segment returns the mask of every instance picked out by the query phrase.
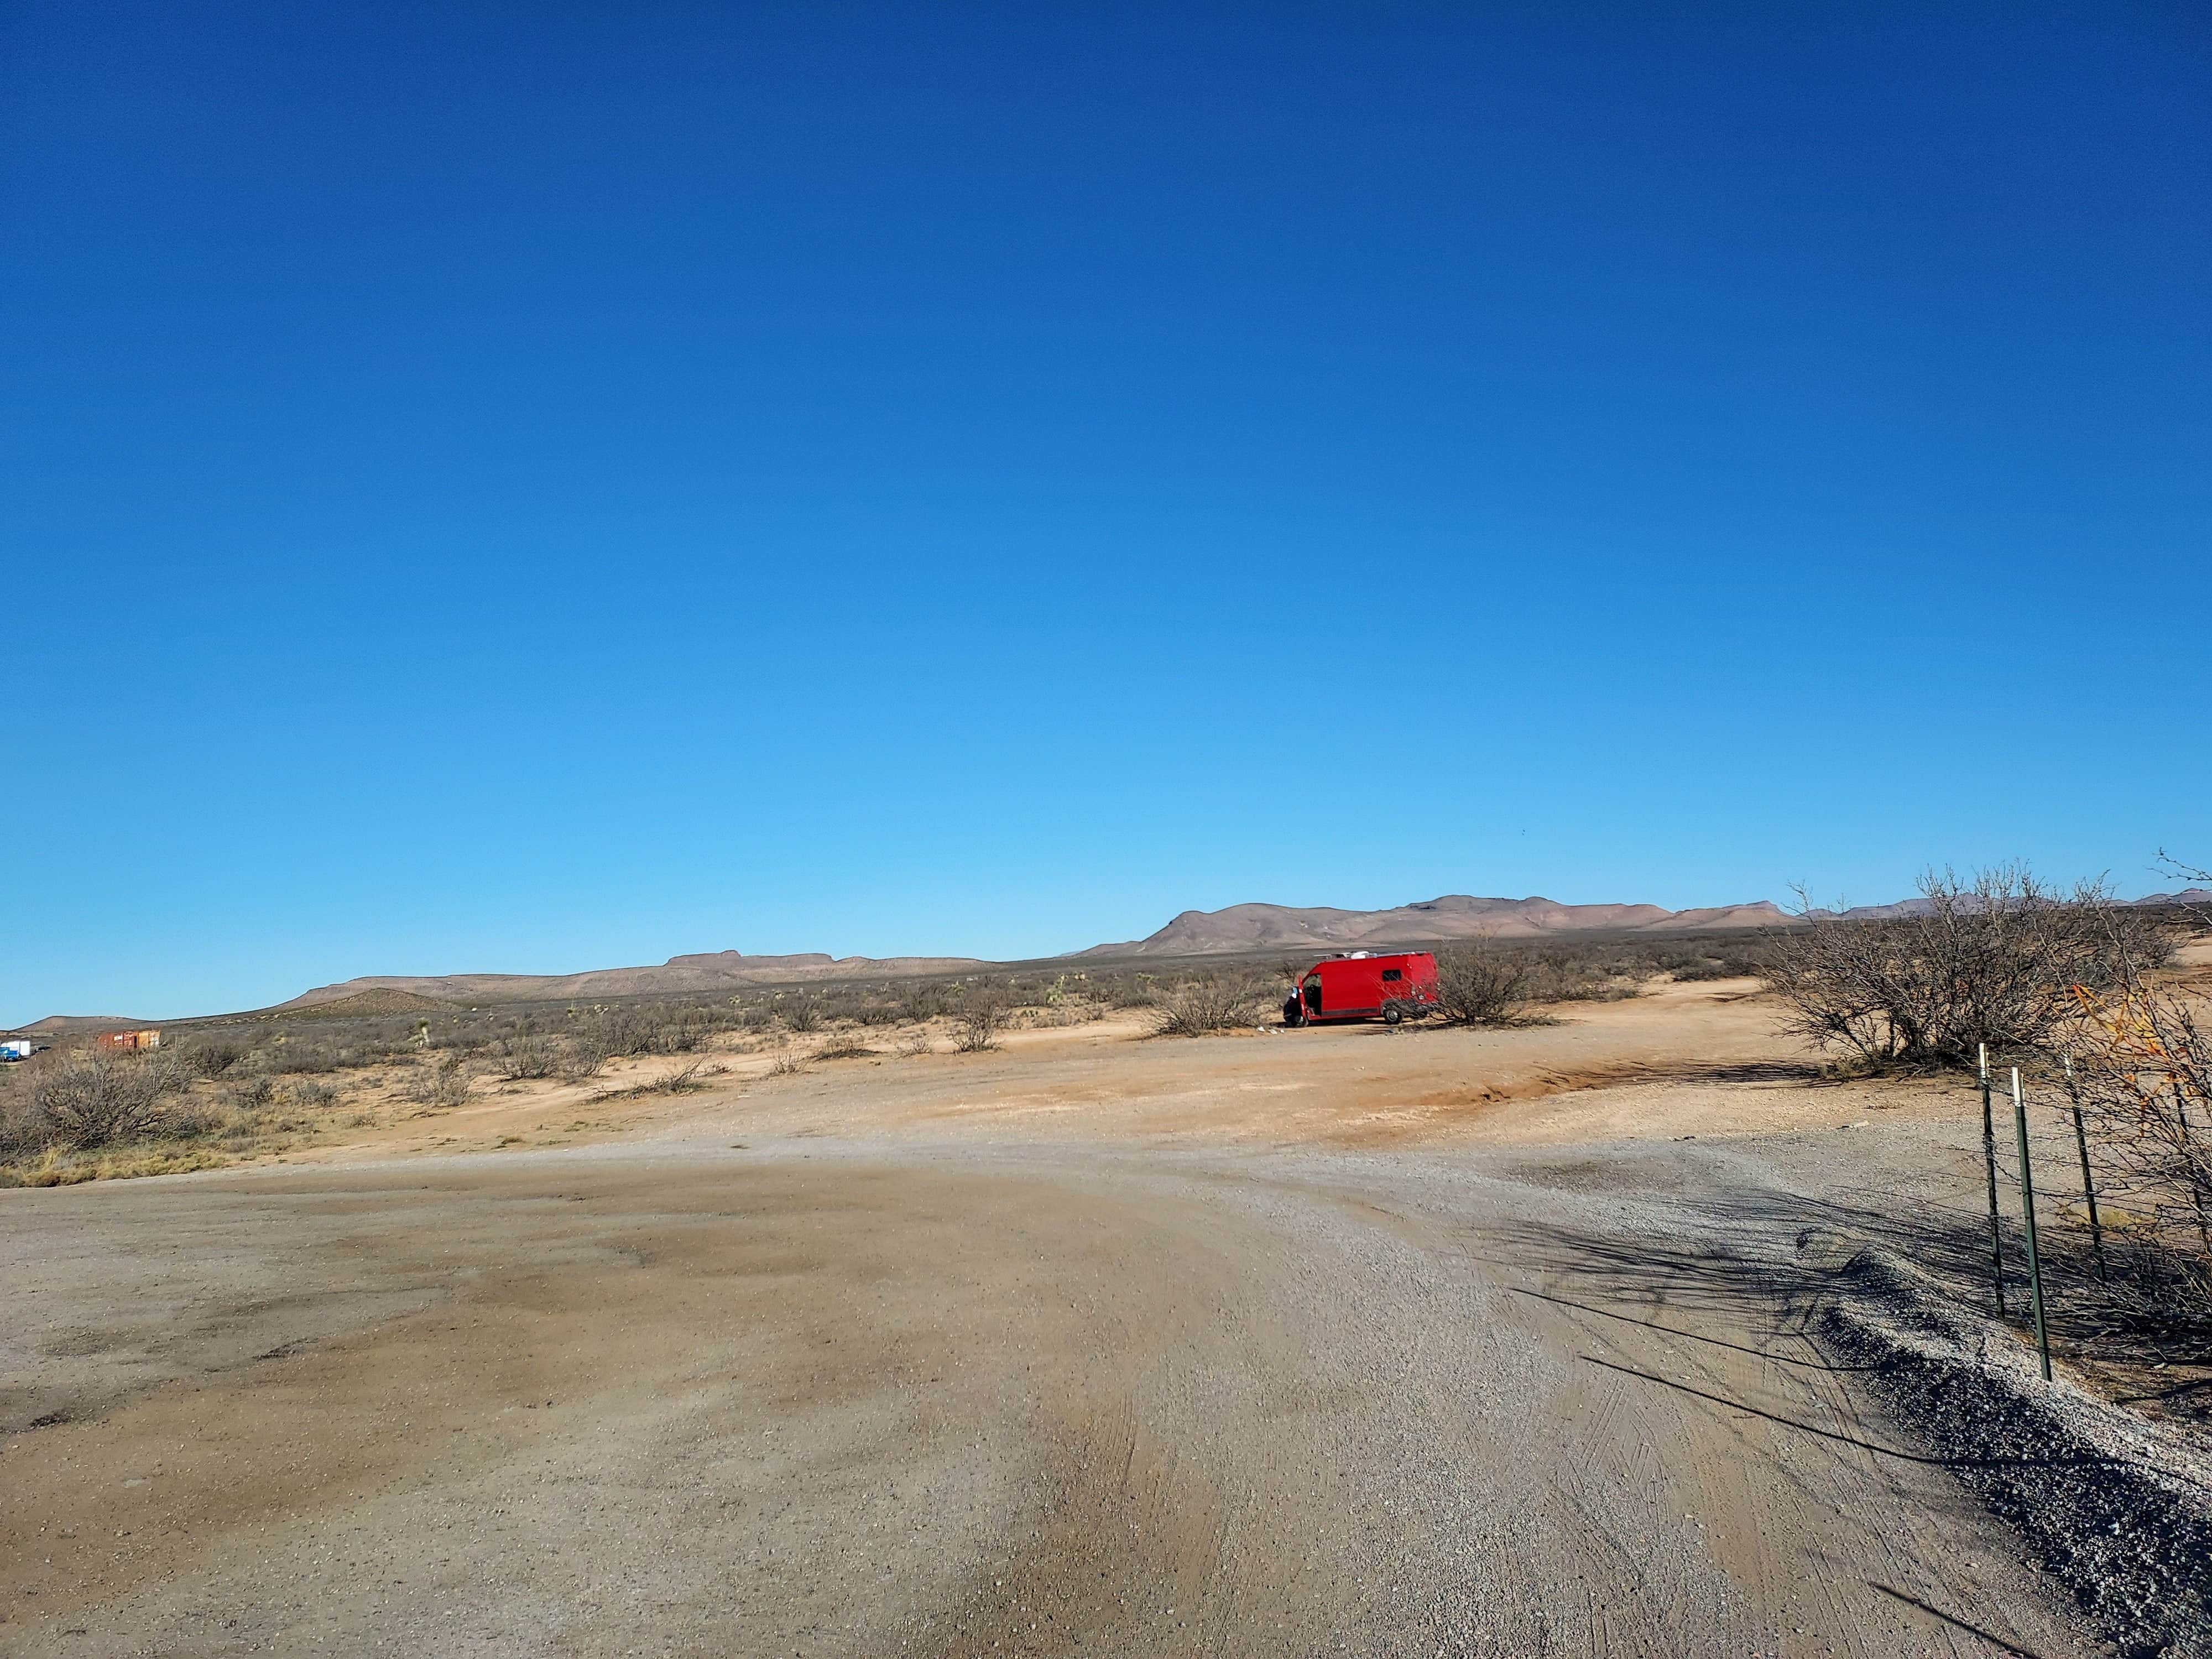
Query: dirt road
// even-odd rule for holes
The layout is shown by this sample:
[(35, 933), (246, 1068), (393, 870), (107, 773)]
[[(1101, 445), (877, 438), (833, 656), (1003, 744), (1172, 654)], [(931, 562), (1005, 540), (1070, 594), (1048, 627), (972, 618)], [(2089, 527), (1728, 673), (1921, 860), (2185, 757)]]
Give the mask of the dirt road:
[[(990, 1133), (927, 1102), (895, 1128), (825, 1126), (824, 1085), (801, 1080), (784, 1102), (723, 1104), (647, 1142), (0, 1194), (0, 1247), (11, 1309), (0, 1354), (0, 1650), (11, 1655), (515, 1654), (1905, 1655), (2093, 1651), (2006, 1534), (1797, 1334), (1808, 1281), (1791, 1268), (1808, 1200), (1769, 1140), (1592, 1139), (1528, 1147)], [(994, 1075), (1041, 1098), (1054, 1086), (999, 1060)]]

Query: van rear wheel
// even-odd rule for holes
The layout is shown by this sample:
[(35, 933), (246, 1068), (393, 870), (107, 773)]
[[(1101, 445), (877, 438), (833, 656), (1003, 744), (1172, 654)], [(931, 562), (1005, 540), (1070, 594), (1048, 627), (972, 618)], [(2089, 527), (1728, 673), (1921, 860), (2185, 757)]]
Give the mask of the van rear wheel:
[(1401, 1006), (1394, 1003), (1386, 1006), (1383, 1010), (1383, 1018), (1387, 1024), (1394, 1025), (1400, 1024), (1405, 1016)]

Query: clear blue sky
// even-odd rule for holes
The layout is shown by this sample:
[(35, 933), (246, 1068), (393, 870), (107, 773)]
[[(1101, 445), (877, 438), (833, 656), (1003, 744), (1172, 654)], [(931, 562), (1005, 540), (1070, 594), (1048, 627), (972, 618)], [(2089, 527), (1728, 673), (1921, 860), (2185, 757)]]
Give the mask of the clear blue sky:
[(2158, 847), (2212, 861), (2205, 659), (2212, 472), (2212, 23), (2196, 4), (1415, 7), (123, 6), (33, 0), (0, 9), (1, 1021), (67, 1011), (167, 1016), (264, 1003), (359, 972), (578, 969), (708, 949), (1037, 955), (1146, 933), (1180, 909), (1254, 899), (1370, 907), (1453, 891), (1689, 905), (1766, 896), (1892, 899), (1924, 864), (2014, 859), (2146, 891)]

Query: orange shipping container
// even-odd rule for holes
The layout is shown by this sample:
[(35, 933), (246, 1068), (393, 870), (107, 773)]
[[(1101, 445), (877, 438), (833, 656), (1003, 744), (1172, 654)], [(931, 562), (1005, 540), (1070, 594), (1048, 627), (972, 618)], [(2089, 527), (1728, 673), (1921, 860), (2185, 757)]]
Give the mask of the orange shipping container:
[(98, 1047), (107, 1049), (129, 1050), (155, 1049), (160, 1046), (160, 1033), (158, 1030), (140, 1030), (102, 1033), (97, 1038)]

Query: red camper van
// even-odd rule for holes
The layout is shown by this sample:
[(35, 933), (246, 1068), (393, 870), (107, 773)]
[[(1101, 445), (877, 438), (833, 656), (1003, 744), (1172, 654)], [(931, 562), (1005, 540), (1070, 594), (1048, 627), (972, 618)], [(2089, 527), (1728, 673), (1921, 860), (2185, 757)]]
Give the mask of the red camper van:
[(1407, 1017), (1421, 1018), (1435, 1006), (1437, 996), (1437, 964), (1432, 953), (1424, 951), (1383, 955), (1354, 952), (1319, 961), (1303, 975), (1284, 1006), (1285, 1024), (1291, 1026), (1380, 1018), (1394, 1025)]

